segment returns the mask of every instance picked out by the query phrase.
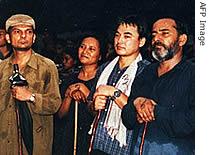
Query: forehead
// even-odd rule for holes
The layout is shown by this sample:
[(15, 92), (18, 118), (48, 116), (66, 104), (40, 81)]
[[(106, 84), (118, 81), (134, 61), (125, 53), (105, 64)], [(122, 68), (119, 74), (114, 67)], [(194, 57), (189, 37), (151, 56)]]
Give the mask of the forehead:
[(26, 25), (24, 25), (20, 24), (22, 25), (17, 25), (12, 27), (12, 31), (14, 29), (24, 30), (29, 29), (33, 29), (32, 26)]
[(168, 18), (164, 19), (161, 19), (157, 21), (153, 24), (153, 28), (151, 29), (156, 30), (161, 30), (166, 29), (170, 30), (171, 29), (175, 29), (176, 25), (175, 21), (171, 19), (166, 19)]
[(137, 33), (138, 34), (137, 26), (136, 25), (124, 24), (120, 24), (117, 29), (117, 32), (122, 33), (128, 32), (133, 33)]
[(83, 43), (95, 44), (96, 46), (96, 44), (99, 45), (99, 41), (95, 38), (91, 37), (86, 37), (88, 38), (84, 38), (82, 42)]

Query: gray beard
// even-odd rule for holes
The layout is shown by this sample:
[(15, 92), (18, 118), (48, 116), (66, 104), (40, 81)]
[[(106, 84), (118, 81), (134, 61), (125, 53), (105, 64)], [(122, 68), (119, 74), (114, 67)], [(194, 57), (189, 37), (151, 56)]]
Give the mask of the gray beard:
[(178, 42), (175, 42), (174, 47), (173, 47), (166, 49), (165, 48), (165, 53), (167, 53), (163, 56), (161, 56), (158, 51), (159, 50), (154, 49), (152, 52), (153, 59), (154, 57), (157, 61), (162, 62), (167, 60), (172, 59), (177, 52), (178, 50), (177, 51), (178, 47)]
[(157, 61), (162, 62), (170, 59), (173, 58), (174, 54), (175, 53), (171, 50), (165, 50), (165, 51), (167, 54), (163, 56), (160, 55), (157, 50), (153, 50), (152, 53), (153, 59), (154, 57)]

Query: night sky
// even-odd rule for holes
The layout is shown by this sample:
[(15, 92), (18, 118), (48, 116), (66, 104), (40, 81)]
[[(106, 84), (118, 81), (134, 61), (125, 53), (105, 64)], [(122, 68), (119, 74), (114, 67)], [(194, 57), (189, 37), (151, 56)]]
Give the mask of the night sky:
[(188, 25), (191, 34), (195, 33), (194, 32), (195, 8), (195, 4), (194, 0), (130, 0), (66, 0), (0, 0), (0, 20), (2, 24), (7, 18), (13, 14), (20, 13), (25, 13), (31, 15), (35, 19), (38, 31), (42, 32), (46, 28), (54, 32), (60, 33), (63, 32), (71, 32), (80, 30), (91, 29), (98, 29), (104, 31), (110, 30), (113, 24), (114, 20), (118, 17), (123, 15), (134, 14), (141, 14), (149, 21), (157, 15), (172, 15), (178, 18), (182, 18)]

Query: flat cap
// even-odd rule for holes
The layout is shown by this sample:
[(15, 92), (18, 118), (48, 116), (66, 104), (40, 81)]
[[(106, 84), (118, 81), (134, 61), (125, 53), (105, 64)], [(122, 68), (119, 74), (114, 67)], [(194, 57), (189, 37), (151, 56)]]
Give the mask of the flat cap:
[(28, 25), (33, 27), (34, 30), (35, 28), (35, 22), (32, 17), (29, 16), (24, 14), (15, 14), (17, 15), (12, 15), (11, 17), (7, 19), (5, 26), (6, 27), (6, 31), (8, 31), (9, 28), (13, 26), (22, 25)]

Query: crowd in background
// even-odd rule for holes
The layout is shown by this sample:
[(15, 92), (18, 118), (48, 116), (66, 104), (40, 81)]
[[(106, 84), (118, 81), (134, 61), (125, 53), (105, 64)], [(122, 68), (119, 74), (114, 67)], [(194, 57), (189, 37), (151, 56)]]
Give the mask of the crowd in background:
[[(33, 50), (37, 53), (52, 60), (55, 64), (57, 68), (59, 77), (59, 87), (62, 100), (62, 104), (58, 111), (54, 116), (54, 135), (53, 154), (68, 154), (73, 152), (73, 135), (75, 128), (72, 122), (74, 121), (74, 107), (76, 106), (76, 102), (80, 102), (79, 106), (78, 139), (78, 146), (81, 148), (77, 148), (78, 154), (82, 154), (84, 152), (89, 152), (87, 146), (89, 145), (90, 137), (86, 137), (89, 130), (94, 119), (94, 115), (90, 112), (87, 106), (88, 102), (87, 99), (91, 91), (92, 87), (96, 85), (95, 80), (97, 71), (100, 65), (104, 65), (100, 72), (104, 77), (108, 76), (102, 71), (111, 66), (107, 65), (107, 64), (114, 61), (116, 57), (116, 47), (120, 51), (123, 47), (114, 46), (114, 42), (120, 42), (118, 36), (121, 30), (132, 28), (137, 28), (133, 25), (125, 25), (128, 23), (120, 23), (116, 32), (112, 35), (113, 32), (105, 32), (108, 34), (91, 31), (86, 31), (84, 32), (78, 31), (78, 35), (74, 33), (74, 36), (64, 37), (59, 37), (59, 35), (51, 32), (46, 29), (42, 34), (38, 34), (36, 40), (35, 44), (33, 44)], [(141, 57), (136, 57), (138, 58), (153, 63), (158, 62), (152, 57), (151, 34), (148, 32), (146, 44), (138, 47), (139, 49), (141, 46)], [(185, 45), (183, 54), (187, 61), (194, 63), (194, 42), (192, 34), (188, 42), (189, 43)], [(116, 76), (111, 74), (110, 75), (113, 79), (107, 82), (108, 84), (114, 87), (117, 82), (124, 73), (118, 76), (118, 71), (116, 71)], [(12, 48), (7, 45), (9, 55), (12, 55)], [(111, 102), (120, 96), (115, 96), (115, 98), (105, 98)], [(4, 56), (2, 52), (0, 52), (2, 54), (0, 59), (4, 59), (9, 56)], [(101, 148), (99, 143), (96, 147), (96, 154), (98, 154), (97, 147)], [(0, 37), (4, 35), (4, 33), (0, 31)], [(93, 92), (99, 92), (100, 87)], [(101, 82), (98, 75), (98, 79), (103, 85), (103, 79)], [(71, 145), (72, 150), (69, 150), (69, 145)], [(116, 68), (112, 68), (114, 73)], [(97, 108), (99, 111), (104, 109)], [(128, 66), (124, 67), (126, 71)], [(68, 136), (68, 132), (72, 134)], [(145, 62), (145, 65), (150, 64)], [(144, 66), (137, 67), (144, 68)], [(131, 74), (132, 70), (128, 73)], [(121, 91), (119, 92), (121, 96)]]
[[(94, 32), (93, 30), (81, 32), (82, 31), (77, 31), (73, 33), (73, 36), (63, 37), (62, 38), (62, 34), (56, 34), (56, 32), (51, 32), (46, 28), (44, 32), (42, 34), (38, 34), (34, 48), (37, 52), (46, 57), (49, 58), (54, 61), (58, 69), (61, 82), (72, 70), (72, 69), (80, 66), (81, 64), (79, 60), (78, 59), (77, 50), (79, 46), (79, 42), (81, 42), (81, 38), (90, 33), (95, 33), (99, 34), (102, 44), (101, 46), (102, 50), (102, 54), (103, 60), (99, 63), (101, 64), (107, 61), (109, 61), (113, 59), (116, 55), (115, 50), (114, 52), (112, 37), (113, 39), (112, 31), (106, 33)], [(183, 54), (187, 57), (186, 58), (193, 62), (194, 62), (195, 51), (194, 46), (194, 36), (191, 34), (189, 34), (188, 41), (184, 48), (185, 48), (185, 53)], [(151, 52), (151, 48), (149, 42), (149, 40), (147, 40), (146, 44), (143, 48), (141, 52), (144, 58), (152, 62), (156, 61), (152, 58)], [(148, 33), (148, 38), (150, 37)]]

